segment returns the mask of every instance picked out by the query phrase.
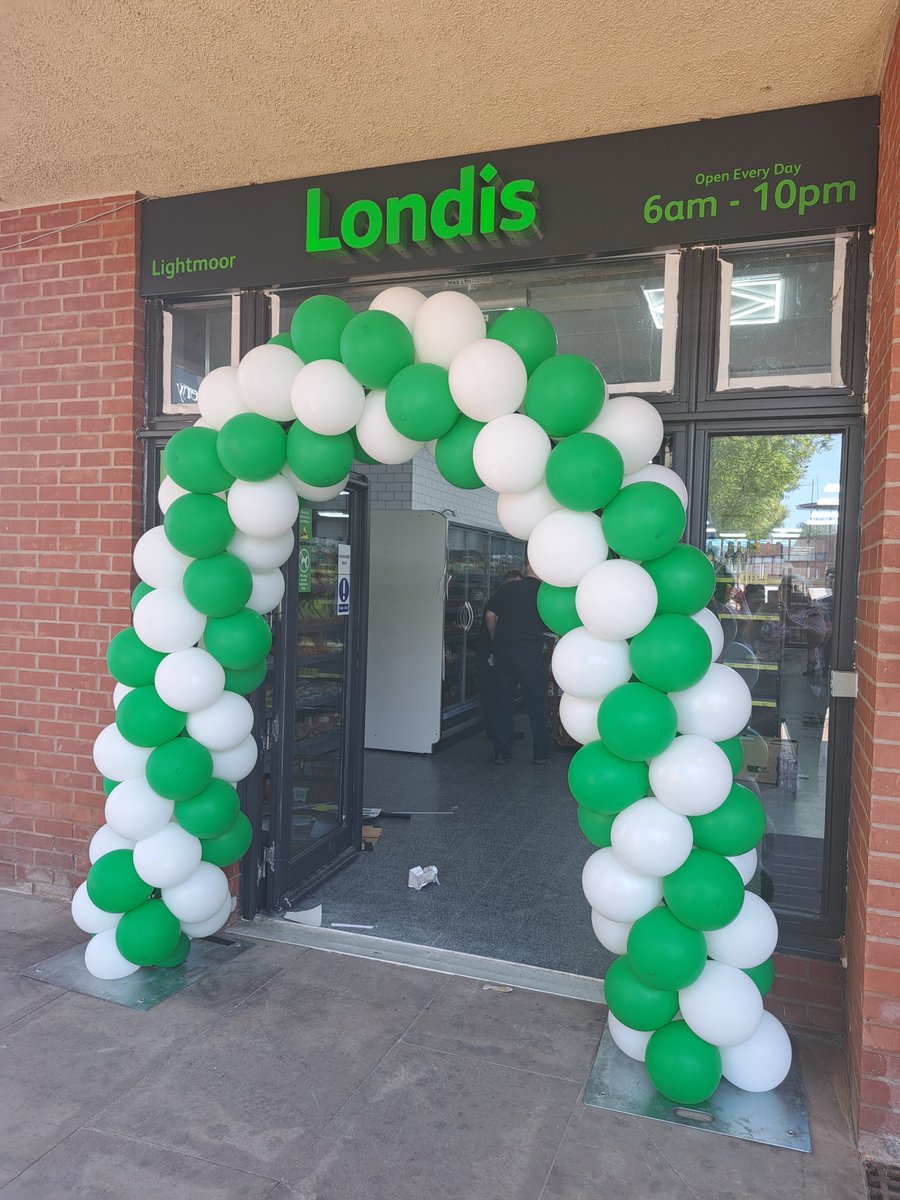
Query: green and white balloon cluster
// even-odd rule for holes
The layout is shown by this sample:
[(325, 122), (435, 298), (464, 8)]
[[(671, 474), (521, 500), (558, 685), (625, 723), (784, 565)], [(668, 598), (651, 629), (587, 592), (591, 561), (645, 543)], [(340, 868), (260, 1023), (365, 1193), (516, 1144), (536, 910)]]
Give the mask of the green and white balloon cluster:
[(579, 744), (568, 776), (582, 831), (597, 848), (584, 867), (583, 884), (597, 938), (620, 957), (605, 980), (611, 1031), (624, 1052), (643, 1061), (658, 1089), (679, 1103), (697, 1103), (714, 1092), (722, 1075), (750, 1091), (776, 1087), (790, 1067), (790, 1042), (777, 1020), (762, 1012), (778, 930), (771, 909), (744, 887), (754, 875), (765, 815), (755, 794), (733, 780), (743, 764), (740, 735), (750, 717), (750, 694), (738, 674), (719, 663), (723, 634), (707, 605), (715, 584), (713, 567), (699, 549), (682, 545), (687, 491), (675, 472), (651, 463), (663, 438), (661, 418), (638, 397), (609, 397), (597, 367), (578, 355), (558, 355), (555, 331), (545, 316), (526, 307), (502, 313), (489, 325), (471, 297), (446, 290), (429, 297), (403, 286), (387, 288), (360, 315), (335, 296), (312, 296), (297, 309), (289, 332), (206, 376), (199, 389), (200, 421), (170, 439), (159, 500), (166, 519), (137, 542), (133, 626), (114, 637), (107, 659), (115, 680), (116, 719), (95, 742), (94, 757), (108, 794), (105, 825), (91, 841), (92, 870), (72, 902), (75, 921), (93, 937), (86, 950), (87, 969), (103, 978), (122, 977), (144, 965), (173, 966), (186, 957), (190, 938), (210, 934), (226, 922), (231, 902), (223, 870), (249, 847), (251, 831), (233, 786), (256, 765), (249, 694), (263, 681), (271, 637), (264, 615), (280, 602), (300, 500), (326, 502), (344, 488), (354, 462), (402, 464), (427, 445), (442, 475), (454, 486), (498, 491), (498, 519), (509, 534), (527, 541), (545, 623), (561, 636), (552, 659), (564, 727)]

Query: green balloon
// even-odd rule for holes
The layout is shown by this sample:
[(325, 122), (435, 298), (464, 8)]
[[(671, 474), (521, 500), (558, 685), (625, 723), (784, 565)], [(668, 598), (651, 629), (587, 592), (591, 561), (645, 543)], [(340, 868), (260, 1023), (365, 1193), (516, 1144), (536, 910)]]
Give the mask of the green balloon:
[(450, 393), (447, 370), (435, 364), (417, 363), (406, 367), (396, 374), (387, 387), (385, 402), (387, 415), (394, 428), (404, 436), (414, 441), (426, 442), (440, 438), (449, 432), (460, 417), (460, 413)]
[(231, 828), (221, 836), (202, 840), (202, 859), (223, 868), (237, 862), (248, 850), (252, 840), (252, 826), (246, 815), (240, 811)]
[(599, 415), (606, 395), (606, 385), (598, 369), (591, 361), (573, 353), (548, 358), (537, 367), (528, 382), (524, 404), (524, 413), (540, 424), (551, 438), (562, 438), (583, 430)]
[(611, 549), (621, 557), (637, 561), (652, 560), (671, 551), (685, 531), (686, 515), (678, 496), (669, 488), (654, 482), (639, 482), (622, 489), (606, 507), (601, 517), (603, 532)]
[(758, 797), (745, 786), (735, 782), (723, 803), (715, 810), (707, 814), (689, 817), (694, 834), (694, 843), (697, 847), (730, 857), (744, 854), (759, 844), (765, 831), (766, 818), (764, 809)]
[(259, 482), (270, 478), (280, 471), (286, 460), (286, 433), (279, 423), (254, 412), (247, 412), (235, 416), (226, 421), (218, 433), (217, 448), (220, 459), (236, 479)]
[(175, 433), (167, 443), (163, 452), (162, 463), (165, 472), (179, 486), (190, 492), (208, 494), (226, 490), (233, 481), (233, 477), (219, 458), (217, 450), (217, 430), (194, 426)]
[(112, 780), (106, 777), (102, 777), (102, 785), (104, 793), (108, 797), (121, 781)]
[(679, 614), (664, 614), (657, 616), (639, 633), (632, 638), (630, 645), (630, 661), (633, 673), (642, 682), (655, 689), (666, 692), (681, 691), (699, 682), (708, 669), (712, 660), (711, 643), (706, 631), (690, 617)]
[(292, 338), (290, 332), (282, 332), (273, 336), (269, 339), (268, 344), (279, 345), (294, 351)]
[(706, 555), (695, 547), (687, 545), (677, 545), (665, 554), (642, 563), (657, 587), (658, 597), (657, 614), (674, 613), (689, 615), (699, 612), (712, 597), (716, 584), (715, 568)]
[(136, 586), (133, 591), (130, 604), (132, 613), (137, 605), (144, 596), (155, 590), (148, 584), (141, 580)]
[(212, 756), (207, 748), (189, 737), (176, 737), (153, 750), (146, 764), (145, 773), (150, 787), (160, 795), (170, 800), (182, 802), (200, 793), (209, 783), (212, 778), (213, 766)]
[(170, 955), (158, 960), (154, 965), (160, 968), (174, 968), (180, 966), (187, 958), (189, 954), (191, 945), (190, 938), (182, 932), (175, 949)]
[(340, 357), (350, 374), (367, 388), (386, 389), (396, 375), (414, 362), (415, 352), (412, 335), (406, 325), (395, 315), (386, 311), (368, 310), (353, 317), (344, 327), (340, 339)]
[(119, 731), (126, 740), (137, 746), (156, 747), (177, 737), (185, 729), (186, 713), (174, 709), (164, 702), (151, 684), (133, 689), (124, 696), (116, 709), (115, 722)]
[(152, 684), (156, 669), (166, 655), (152, 649), (142, 642), (133, 628), (127, 628), (114, 636), (109, 645), (106, 656), (107, 668), (116, 681), (130, 687), (137, 687)]
[(605, 745), (597, 741), (581, 747), (571, 758), (568, 773), (569, 788), (579, 805), (591, 811), (613, 816), (649, 793), (649, 776), (647, 763), (643, 761), (628, 761), (616, 755)]
[(538, 587), (537, 598), (538, 612), (544, 624), (556, 634), (560, 636), (582, 625), (575, 607), (575, 599), (576, 587), (560, 587), (543, 582)]
[(86, 881), (86, 890), (91, 901), (100, 909), (114, 913), (124, 913), (136, 908), (150, 898), (152, 887), (143, 881), (134, 868), (132, 849), (112, 850), (100, 857), (90, 868)]
[(345, 479), (352, 467), (355, 451), (353, 440), (348, 433), (336, 435), (322, 435), (311, 430), (296, 420), (287, 434), (287, 459), (289, 467), (302, 482), (314, 487), (331, 487)]
[(182, 584), (185, 595), (191, 605), (209, 617), (218, 618), (230, 616), (244, 608), (251, 595), (253, 582), (251, 571), (242, 560), (226, 552), (211, 557), (198, 559), (188, 565)]
[(721, 1079), (722, 1065), (721, 1054), (718, 1048), (702, 1040), (682, 1021), (674, 1021), (652, 1034), (646, 1049), (646, 1068), (651, 1081), (658, 1091), (670, 1100), (681, 1105), (695, 1105), (707, 1100), (715, 1091)]
[(736, 917), (742, 906), (744, 897), (744, 886), (739, 873), (732, 863), (720, 855), (704, 849), (693, 849), (683, 865), (663, 879), (663, 891), (665, 902), (675, 917), (686, 925), (699, 930), (715, 930), (727, 925)]
[(577, 818), (580, 829), (589, 842), (599, 848), (611, 847), (611, 831), (615, 815), (609, 815), (595, 812), (582, 805), (577, 806)]
[(267, 659), (263, 658), (255, 664), (248, 668), (238, 670), (230, 669), (225, 669), (225, 689), (243, 695), (248, 695), (255, 691), (262, 683), (266, 677), (268, 666)]
[(484, 425), (463, 414), (461, 414), (450, 430), (437, 440), (435, 448), (435, 460), (442, 477), (454, 486), (468, 490), (479, 488), (484, 485), (475, 468), (473, 458), (474, 442)]
[(561, 505), (577, 511), (594, 511), (607, 505), (621, 488), (624, 472), (623, 462), (620, 452), (609, 440), (596, 434), (581, 432), (572, 435), (559, 442), (551, 452), (546, 467), (546, 487)]
[(744, 968), (744, 972), (753, 980), (763, 997), (770, 992), (774, 983), (775, 971), (774, 957), (771, 957), (758, 966), (750, 968)]
[(188, 494), (175, 500), (166, 512), (163, 522), (166, 536), (173, 547), (181, 553), (192, 558), (208, 558), (224, 552), (235, 534), (235, 526), (228, 511), (227, 503), (215, 495)]
[(740, 737), (736, 736), (716, 744), (727, 754), (733, 775), (737, 775), (743, 768), (745, 755), (745, 749)]
[(238, 794), (232, 785), (220, 779), (212, 779), (200, 793), (177, 804), (173, 818), (189, 833), (199, 838), (219, 838), (233, 828), (241, 809)]
[(690, 985), (698, 979), (707, 961), (707, 951), (705, 939), (702, 933), (683, 924), (665, 908), (656, 908), (634, 922), (628, 935), (627, 958), (636, 976), (646, 984), (659, 989), (677, 991)]
[(143, 966), (151, 966), (174, 954), (181, 938), (181, 924), (160, 899), (151, 899), (124, 914), (116, 927), (115, 940), (120, 953), (130, 962)]
[(552, 322), (542, 312), (526, 307), (518, 307), (502, 313), (491, 321), (487, 333), (488, 338), (504, 342), (514, 350), (522, 360), (529, 376), (546, 360), (554, 356), (557, 350), (557, 334)]
[(621, 685), (606, 696), (601, 703), (598, 715), (598, 729), (601, 739), (613, 754), (630, 761), (644, 761), (659, 755), (674, 739), (677, 729), (677, 713), (670, 699), (660, 691), (638, 682)]
[(246, 670), (254, 666), (269, 653), (272, 643), (272, 633), (263, 617), (254, 611), (246, 608), (228, 617), (209, 619), (204, 632), (204, 647), (227, 670)]
[(612, 963), (608, 970), (604, 981), (605, 999), (610, 1012), (626, 1025), (635, 1030), (648, 1031), (658, 1029), (672, 1020), (678, 1009), (678, 997), (676, 992), (649, 986), (635, 974), (627, 957), (623, 956)]
[(296, 311), (292, 319), (290, 333), (294, 350), (305, 363), (321, 359), (341, 360), (341, 337), (344, 329), (354, 316), (353, 309), (344, 301), (336, 297), (325, 295), (316, 295), (305, 300)]
[(359, 442), (355, 427), (349, 431), (354, 449), (354, 460), (367, 465), (373, 465), (377, 463), (377, 460), (368, 454), (363, 448)]

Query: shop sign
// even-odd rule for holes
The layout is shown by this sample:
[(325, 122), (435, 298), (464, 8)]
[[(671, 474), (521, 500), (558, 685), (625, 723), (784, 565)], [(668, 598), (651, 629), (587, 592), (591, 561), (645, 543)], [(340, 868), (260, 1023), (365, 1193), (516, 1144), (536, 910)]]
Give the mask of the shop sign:
[(310, 542), (312, 530), (312, 510), (302, 506), (299, 510), (298, 523), (298, 593), (305, 594), (311, 592), (311, 559)]
[(349, 616), (351, 591), (350, 586), (351, 549), (348, 544), (338, 544), (338, 559), (336, 593), (336, 616)]

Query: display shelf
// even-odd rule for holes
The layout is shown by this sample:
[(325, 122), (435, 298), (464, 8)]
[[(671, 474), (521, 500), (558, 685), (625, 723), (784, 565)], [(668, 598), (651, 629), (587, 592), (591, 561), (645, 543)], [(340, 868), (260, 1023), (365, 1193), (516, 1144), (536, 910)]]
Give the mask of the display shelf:
[(306, 656), (301, 649), (299, 652), (298, 667), (298, 673), (301, 674), (305, 670), (314, 666), (327, 664), (343, 657), (344, 653), (343, 649), (340, 650)]
[(326, 754), (340, 748), (341, 740), (341, 730), (340, 728), (310, 737), (297, 739), (294, 747), (295, 757), (307, 758)]
[(317, 693), (307, 696), (295, 695), (296, 709), (315, 709), (332, 707), (337, 708), (341, 707), (343, 700), (342, 690), (338, 689), (330, 693)]

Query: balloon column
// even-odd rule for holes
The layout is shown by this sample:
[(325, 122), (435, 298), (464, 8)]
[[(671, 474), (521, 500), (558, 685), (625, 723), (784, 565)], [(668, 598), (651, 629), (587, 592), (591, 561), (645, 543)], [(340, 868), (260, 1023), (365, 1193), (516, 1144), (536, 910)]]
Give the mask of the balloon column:
[(552, 661), (564, 727), (579, 744), (568, 775), (581, 829), (596, 849), (583, 868), (583, 886), (597, 939), (618, 955), (605, 980), (611, 1031), (623, 1052), (645, 1062), (655, 1087), (678, 1103), (696, 1103), (713, 1093), (722, 1075), (750, 1091), (774, 1088), (790, 1067), (790, 1041), (779, 1023), (762, 1012), (778, 930), (771, 909), (744, 888), (753, 876), (765, 815), (756, 794), (734, 780), (742, 765), (741, 733), (750, 717), (750, 693), (738, 674), (715, 661), (723, 647), (718, 621), (705, 609), (714, 589), (714, 570), (703, 552), (682, 543), (687, 493), (675, 472), (651, 463), (661, 444), (662, 422), (653, 407), (635, 396), (609, 396), (597, 367), (578, 355), (558, 354), (552, 323), (534, 309), (512, 309), (489, 324), (471, 297), (446, 290), (429, 297), (403, 286), (387, 288), (359, 315), (339, 298), (315, 295), (299, 306), (288, 333), (207, 375), (199, 388), (200, 421), (174, 435), (166, 447), (159, 501), (165, 521), (142, 536), (134, 550), (133, 625), (115, 636), (107, 653), (117, 711), (94, 745), (95, 764), (104, 777), (106, 822), (90, 843), (91, 871), (73, 899), (73, 918), (92, 938), (85, 951), (88, 970), (104, 979), (123, 977), (143, 966), (172, 966), (186, 958), (190, 940), (221, 928), (232, 907), (224, 867), (240, 859), (252, 837), (233, 785), (252, 771), (258, 754), (247, 696), (261, 684), (272, 639), (265, 617), (281, 600), (300, 500), (326, 502), (345, 487), (353, 462), (402, 464), (428, 444), (441, 474), (455, 487), (495, 489), (502, 527), (528, 543), (543, 619), (560, 637)]

